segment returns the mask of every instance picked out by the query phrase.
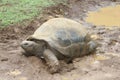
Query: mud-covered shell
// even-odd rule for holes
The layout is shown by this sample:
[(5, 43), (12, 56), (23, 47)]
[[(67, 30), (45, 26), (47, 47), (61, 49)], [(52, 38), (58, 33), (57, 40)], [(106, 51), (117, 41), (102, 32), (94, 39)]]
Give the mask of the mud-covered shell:
[[(43, 24), (36, 30), (32, 36), (32, 38), (40, 40), (42, 40), (46, 41), (49, 45), (51, 47), (55, 49), (61, 53), (65, 55), (69, 55), (70, 53), (70, 52), (74, 52), (75, 48), (74, 46), (77, 45), (79, 47), (80, 45), (78, 44), (82, 43), (86, 43), (84, 42), (89, 41), (89, 37), (88, 39), (89, 36), (87, 36), (87, 32), (83, 26), (79, 23), (75, 21), (69, 19), (63, 18), (53, 18), (55, 19), (51, 19), (49, 20)], [(71, 53), (72, 56), (73, 53)]]

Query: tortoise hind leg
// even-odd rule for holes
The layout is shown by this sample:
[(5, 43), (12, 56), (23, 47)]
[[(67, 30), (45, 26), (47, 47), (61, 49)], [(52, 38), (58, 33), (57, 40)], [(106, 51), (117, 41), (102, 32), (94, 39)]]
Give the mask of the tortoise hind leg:
[(43, 56), (45, 59), (50, 69), (50, 73), (55, 73), (59, 71), (60, 67), (60, 66), (59, 62), (57, 58), (54, 54), (50, 49), (46, 49), (43, 54)]
[(70, 58), (65, 58), (64, 61), (68, 64), (73, 63), (72, 59), (73, 60), (74, 59)]
[(91, 41), (88, 43), (89, 47), (89, 52), (91, 53), (95, 51), (96, 51), (97, 46), (98, 46), (97, 42), (93, 41)]

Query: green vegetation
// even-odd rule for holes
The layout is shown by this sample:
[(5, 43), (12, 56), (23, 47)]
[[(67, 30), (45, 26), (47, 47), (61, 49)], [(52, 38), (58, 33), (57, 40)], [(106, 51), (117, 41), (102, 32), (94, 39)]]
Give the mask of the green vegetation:
[(39, 15), (43, 7), (46, 7), (57, 4), (58, 2), (62, 2), (66, 0), (0, 0), (0, 27), (4, 27), (10, 25), (10, 24), (14, 24), (20, 22), (24, 20), (33, 18), (33, 17), (38, 15), (38, 13)]

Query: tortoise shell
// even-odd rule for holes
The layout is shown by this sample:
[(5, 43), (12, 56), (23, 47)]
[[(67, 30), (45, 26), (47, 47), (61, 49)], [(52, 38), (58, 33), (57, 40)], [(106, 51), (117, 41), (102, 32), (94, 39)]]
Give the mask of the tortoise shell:
[[(73, 57), (74, 55), (74, 54), (77, 54), (81, 52), (81, 55), (84, 50), (86, 46), (87, 47), (85, 44), (86, 44), (90, 41), (90, 37), (87, 32), (85, 28), (79, 23), (75, 21), (65, 18), (54, 18), (52, 19), (51, 19), (41, 25), (34, 33), (31, 37), (35, 39), (43, 41), (43, 40), (49, 44), (49, 46), (53, 48), (58, 51), (64, 55), (68, 56), (69, 57)], [(78, 55), (75, 55), (76, 56)]]

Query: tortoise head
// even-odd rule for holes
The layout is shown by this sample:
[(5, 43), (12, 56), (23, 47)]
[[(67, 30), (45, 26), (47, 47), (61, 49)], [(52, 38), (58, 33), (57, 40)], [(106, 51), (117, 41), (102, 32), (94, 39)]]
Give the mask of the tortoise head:
[(24, 50), (23, 55), (28, 56), (36, 56), (41, 57), (43, 53), (45, 47), (45, 43), (43, 41), (39, 41), (39, 43), (34, 41), (32, 41), (26, 40), (22, 42), (21, 45), (21, 46)]

